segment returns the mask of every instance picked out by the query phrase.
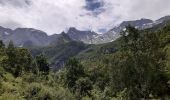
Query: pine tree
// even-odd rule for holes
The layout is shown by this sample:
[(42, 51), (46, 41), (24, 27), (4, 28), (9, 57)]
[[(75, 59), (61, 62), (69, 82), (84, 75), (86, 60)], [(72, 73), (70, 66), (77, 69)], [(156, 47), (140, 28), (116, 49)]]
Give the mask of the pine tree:
[(84, 76), (85, 74), (83, 66), (74, 58), (75, 59), (70, 59), (67, 63), (65, 67), (66, 71), (66, 84), (68, 87), (73, 89), (74, 91), (73, 87), (74, 89), (76, 82), (79, 78)]
[(0, 48), (5, 48), (5, 45), (1, 39), (0, 42)]
[(16, 71), (14, 70), (17, 70), (17, 65), (16, 67), (17, 63), (16, 65), (17, 61), (16, 49), (12, 41), (10, 41), (6, 51), (7, 57), (6, 64), (7, 64), (5, 69), (10, 72), (14, 74), (18, 74), (14, 72)]
[(49, 64), (45, 56), (41, 54), (37, 56), (36, 57), (36, 61), (38, 68), (39, 72), (45, 75), (47, 75), (49, 73), (50, 69)]

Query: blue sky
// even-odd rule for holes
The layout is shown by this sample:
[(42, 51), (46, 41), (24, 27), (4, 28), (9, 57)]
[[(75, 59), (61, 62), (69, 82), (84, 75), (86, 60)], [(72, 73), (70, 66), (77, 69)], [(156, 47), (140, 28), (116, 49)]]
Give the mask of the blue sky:
[(143, 18), (149, 18), (154, 20), (161, 17), (166, 15), (170, 15), (170, 0), (0, 0), (0, 26), (2, 26), (14, 29), (18, 27), (23, 27), (34, 28), (42, 30), (48, 33), (49, 34), (59, 33), (63, 31), (63, 30), (67, 30), (70, 27), (76, 27), (77, 29), (84, 30), (92, 30), (98, 32), (109, 30), (120, 23), (125, 20), (133, 20)]

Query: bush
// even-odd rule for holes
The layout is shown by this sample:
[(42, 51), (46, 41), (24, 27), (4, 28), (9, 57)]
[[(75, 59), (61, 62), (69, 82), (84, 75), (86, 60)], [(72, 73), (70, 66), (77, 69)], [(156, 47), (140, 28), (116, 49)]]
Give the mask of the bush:
[(35, 100), (74, 100), (74, 96), (70, 93), (68, 89), (66, 89), (59, 87), (57, 89), (57, 85), (56, 87), (52, 87), (45, 85), (37, 83), (32, 83), (30, 84), (29, 84), (23, 92), (24, 98), (30, 100), (28, 99)]
[(22, 98), (23, 97), (17, 94), (5, 93), (0, 96), (0, 100), (24, 100), (26, 99)]
[(90, 91), (92, 88), (92, 84), (91, 80), (87, 77), (83, 77), (79, 79), (76, 81), (76, 84), (75, 89), (78, 94), (79, 95), (86, 96), (86, 95), (90, 96)]

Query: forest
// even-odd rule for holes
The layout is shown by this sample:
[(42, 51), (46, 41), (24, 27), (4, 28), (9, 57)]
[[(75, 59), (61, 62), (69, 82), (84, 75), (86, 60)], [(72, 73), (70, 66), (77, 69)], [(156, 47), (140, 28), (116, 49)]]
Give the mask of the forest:
[[(160, 27), (156, 27), (149, 29), (139, 30), (131, 26), (130, 25), (126, 27), (126, 30), (121, 32), (121, 37), (112, 43), (104, 44), (101, 46), (91, 46), (91, 48), (76, 55), (69, 58), (69, 59), (64, 65), (64, 67), (57, 71), (53, 69), (50, 63), (48, 58), (43, 54), (33, 55), (30, 50), (25, 48), (15, 47), (12, 41), (6, 47), (3, 42), (4, 41), (0, 41), (0, 100), (153, 100), (170, 100), (170, 23)], [(117, 49), (104, 49), (109, 47), (113, 48), (115, 47)], [(96, 53), (97, 49), (102, 51)], [(67, 57), (68, 52), (64, 53)], [(92, 49), (96, 51), (90, 50)]]

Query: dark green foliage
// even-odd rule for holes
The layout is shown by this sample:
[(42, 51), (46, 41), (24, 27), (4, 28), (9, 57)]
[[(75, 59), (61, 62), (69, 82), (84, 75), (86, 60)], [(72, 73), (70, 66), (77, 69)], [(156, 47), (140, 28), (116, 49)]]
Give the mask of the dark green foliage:
[(81, 99), (84, 96), (91, 96), (90, 93), (91, 95), (90, 91), (92, 90), (92, 86), (93, 84), (89, 77), (86, 74), (84, 67), (74, 58), (75, 59), (70, 59), (66, 65), (65, 70), (65, 83), (68, 88), (75, 93), (77, 99)]
[(69, 88), (73, 88), (73, 90), (74, 90), (76, 82), (79, 78), (84, 76), (85, 74), (85, 72), (83, 66), (75, 59), (70, 59), (66, 65), (65, 69), (66, 67), (66, 84)]
[(48, 74), (50, 70), (49, 63), (47, 61), (46, 57), (41, 54), (41, 55), (36, 56), (36, 61), (38, 68), (39, 72), (46, 75)]
[(79, 53), (89, 47), (88, 46), (88, 45), (85, 44), (81, 42), (71, 41), (72, 42), (67, 42), (60, 44), (58, 44), (46, 47), (40, 48), (32, 48), (31, 51), (34, 56), (41, 54), (44, 54), (48, 59), (51, 67), (53, 67), (53, 70), (57, 71), (62, 68), (63, 68), (65, 63), (72, 57), (76, 56)]
[(8, 72), (12, 73), (13, 75), (17, 77), (25, 73), (26, 72), (30, 72), (37, 73), (37, 70), (33, 59), (31, 55), (27, 49), (19, 48), (14, 47), (13, 43), (11, 42), (10, 42), (7, 48), (3, 48), (1, 52), (2, 53), (3, 51), (2, 57), (3, 55), (2, 59), (3, 58), (1, 62), (2, 67), (4, 67), (4, 69)]
[[(124, 43), (121, 52), (120, 52), (116, 55), (114, 60), (112, 63), (113, 68), (112, 77), (114, 89), (116, 89), (120, 91), (122, 91), (127, 88), (127, 95), (129, 99), (130, 100), (135, 100), (141, 98), (149, 98), (150, 93), (151, 94), (156, 97), (158, 96), (162, 96), (167, 95), (164, 93), (167, 93), (168, 86), (167, 81), (168, 83), (168, 77), (163, 74), (166, 72), (165, 68), (166, 52), (163, 50), (162, 45), (160, 39), (159, 40), (160, 34), (158, 33), (149, 33), (139, 34), (139, 32), (134, 28), (130, 26), (128, 26), (126, 31), (125, 32), (125, 33), (129, 33), (128, 35), (124, 35), (123, 37), (124, 39)], [(161, 86), (161, 89), (157, 88)]]
[(92, 81), (87, 77), (82, 77), (77, 80), (75, 86), (76, 92), (79, 96), (83, 95), (81, 96), (86, 96), (86, 95), (90, 96), (90, 92), (92, 89)]
[(36, 74), (38, 73), (38, 66), (37, 66), (35, 61), (30, 53), (27, 49), (19, 48), (17, 50), (18, 54), (17, 52), (17, 63), (20, 64), (18, 65), (22, 67), (24, 72), (28, 72)]
[[(16, 51), (16, 50), (12, 41), (10, 41), (8, 46), (7, 49), (6, 53), (7, 55), (7, 62), (6, 60), (7, 65), (5, 67), (6, 70), (14, 74), (15, 74), (15, 70), (20, 68), (16, 68), (16, 63), (17, 65), (16, 61), (17, 63), (16, 58), (17, 58)], [(16, 72), (16, 74), (17, 74), (17, 73)], [(18, 72), (18, 74), (19, 74), (19, 73)]]
[(0, 48), (4, 48), (5, 46), (5, 45), (1, 39), (0, 41)]
[[(98, 94), (103, 95), (109, 97), (115, 97), (123, 99), (135, 100), (143, 98), (147, 99), (150, 98), (162, 98), (169, 94), (169, 71), (169, 56), (170, 55), (165, 54), (170, 51), (169, 48), (169, 32), (170, 32), (168, 28), (164, 29), (165, 28), (150, 30), (142, 30), (140, 31), (130, 26), (128, 26), (126, 31), (122, 33), (123, 37), (112, 43), (105, 44), (92, 47), (86, 50), (79, 54), (77, 58), (81, 59), (84, 65), (88, 67), (88, 75), (92, 81), (94, 85), (93, 89), (100, 91), (104, 91), (102, 92), (107, 94)], [(106, 52), (108, 48), (116, 48), (114, 52)], [(168, 56), (168, 60), (167, 57)]]

